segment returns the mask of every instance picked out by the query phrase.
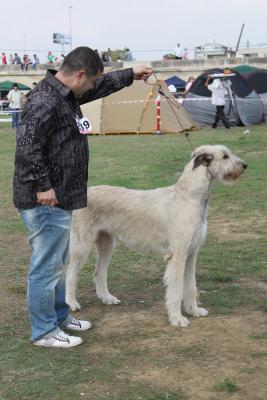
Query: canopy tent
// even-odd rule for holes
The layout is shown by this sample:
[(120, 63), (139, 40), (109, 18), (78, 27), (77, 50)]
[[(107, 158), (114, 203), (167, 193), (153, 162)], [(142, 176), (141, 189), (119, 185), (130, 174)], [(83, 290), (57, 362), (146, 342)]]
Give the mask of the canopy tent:
[(20, 91), (21, 90), (31, 90), (31, 88), (29, 86), (19, 83), (8, 80), (7, 80), (0, 82), (0, 91), (9, 91), (11, 90), (14, 83), (16, 83)]
[[(5, 80), (5, 81), (0, 82), (0, 100), (6, 98), (6, 96), (10, 90), (11, 90), (13, 85), (15, 82), (13, 82), (9, 80)], [(19, 83), (16, 82), (18, 86), (19, 89), (22, 90), (31, 90), (31, 88), (26, 85)], [(2, 107), (8, 107), (8, 102), (5, 106), (3, 105)]]
[[(83, 113), (91, 122), (93, 134), (115, 134), (134, 133), (138, 134), (149, 133), (154, 133), (156, 130), (156, 101), (160, 88), (161, 108), (161, 133), (172, 133), (183, 132), (194, 127), (194, 124), (188, 115), (186, 111), (182, 108), (174, 97), (169, 91), (164, 81), (158, 81), (153, 85), (148, 85), (141, 81), (135, 81), (132, 85), (108, 96), (102, 99), (88, 103), (82, 106)], [(169, 98), (166, 100), (165, 95)]]
[(184, 91), (186, 85), (186, 81), (185, 81), (177, 76), (175, 75), (165, 80), (165, 82), (167, 85), (168, 86), (173, 85), (176, 89), (177, 91), (182, 90)]
[[(231, 90), (226, 97), (226, 103), (225, 112), (232, 125), (243, 125), (248, 126), (259, 123), (263, 121), (263, 104), (255, 90), (250, 85), (246, 79), (238, 72), (231, 69), (229, 70), (235, 73), (235, 75), (228, 78), (232, 83)], [(185, 98), (184, 107), (195, 121), (201, 124), (207, 124), (211, 125), (214, 121), (214, 117), (216, 112), (216, 107), (211, 104), (211, 92), (206, 88), (205, 83), (208, 75), (215, 73), (222, 73), (223, 69), (215, 68), (207, 71), (199, 76), (194, 82)]]

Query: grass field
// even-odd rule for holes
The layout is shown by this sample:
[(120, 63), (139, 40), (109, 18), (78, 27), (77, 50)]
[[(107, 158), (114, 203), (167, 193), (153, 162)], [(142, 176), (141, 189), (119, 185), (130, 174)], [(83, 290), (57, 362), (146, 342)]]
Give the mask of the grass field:
[[(0, 194), (1, 198), (0, 221), (0, 271), (1, 287), (0, 302), (2, 314), (0, 326), (0, 370), (1, 375), (0, 400), (70, 400), (74, 399), (111, 400), (263, 400), (267, 398), (266, 384), (267, 362), (266, 332), (267, 252), (267, 126), (252, 127), (250, 134), (242, 134), (243, 128), (236, 128), (229, 131), (204, 129), (192, 133), (190, 137), (194, 147), (203, 144), (225, 144), (248, 163), (248, 169), (237, 185), (231, 188), (216, 183), (210, 201), (209, 231), (206, 243), (198, 257), (197, 278), (201, 304), (211, 312), (207, 318), (191, 319), (191, 328), (175, 329), (169, 325), (164, 304), (164, 288), (163, 284), (164, 262), (160, 257), (139, 255), (120, 246), (115, 250), (109, 272), (110, 290), (123, 301), (119, 306), (104, 306), (96, 299), (92, 279), (94, 255), (80, 274), (79, 287), (79, 300), (84, 307), (78, 316), (90, 319), (93, 324), (92, 330), (83, 334), (84, 345), (68, 350), (37, 349), (31, 345), (26, 302), (27, 267), (30, 254), (22, 224), (12, 204), (12, 179), (15, 143), (15, 136), (8, 124), (0, 123)], [(90, 185), (104, 184), (121, 185), (131, 188), (148, 189), (173, 184), (178, 177), (190, 156), (191, 148), (183, 135), (141, 136), (120, 136), (90, 137)]]

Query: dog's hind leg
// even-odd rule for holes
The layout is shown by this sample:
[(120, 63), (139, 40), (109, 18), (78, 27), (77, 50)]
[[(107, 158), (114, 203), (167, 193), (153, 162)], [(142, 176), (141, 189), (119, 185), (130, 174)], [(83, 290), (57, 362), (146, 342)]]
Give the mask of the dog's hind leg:
[(196, 259), (197, 253), (196, 253), (189, 256), (186, 262), (186, 266), (184, 276), (184, 286), (183, 303), (184, 309), (187, 314), (192, 315), (196, 317), (207, 316), (208, 312), (205, 308), (198, 307), (197, 300), (197, 293), (195, 273), (196, 265)]
[(82, 309), (80, 305), (76, 299), (77, 279), (78, 274), (86, 262), (91, 251), (93, 244), (93, 237), (88, 237), (87, 235), (86, 239), (72, 240), (70, 246), (70, 258), (68, 266), (67, 264), (66, 285), (66, 303), (69, 304), (71, 310), (73, 311)]
[(111, 305), (112, 304), (119, 304), (120, 300), (116, 298), (116, 297), (109, 293), (107, 281), (107, 269), (112, 256), (113, 249), (115, 244), (115, 239), (109, 234), (105, 232), (100, 232), (98, 237), (96, 241), (97, 253), (97, 262), (95, 270), (95, 278), (96, 292), (99, 299), (105, 304)]
[(169, 318), (170, 323), (174, 326), (186, 327), (190, 324), (187, 318), (182, 315), (181, 308), (182, 301), (183, 295), (183, 278), (185, 266), (185, 256), (181, 257), (182, 256), (173, 256), (168, 263), (166, 271), (164, 277), (164, 282), (166, 286), (166, 304), (168, 312)]

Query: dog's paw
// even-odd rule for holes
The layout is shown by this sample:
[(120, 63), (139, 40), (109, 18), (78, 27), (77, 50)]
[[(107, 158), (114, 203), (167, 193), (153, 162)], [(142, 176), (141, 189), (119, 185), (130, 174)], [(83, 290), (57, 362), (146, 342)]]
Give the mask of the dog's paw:
[(178, 327), (186, 327), (190, 325), (190, 324), (189, 320), (185, 317), (184, 316), (180, 316), (176, 318), (172, 318), (170, 319), (171, 325)]
[(196, 317), (204, 317), (208, 315), (208, 310), (207, 310), (204, 308), (202, 308), (198, 307), (194, 309), (192, 313), (193, 316)]
[(110, 294), (111, 295), (106, 296), (101, 298), (102, 303), (108, 305), (116, 305), (121, 303), (121, 301), (114, 296)]
[(69, 304), (71, 312), (72, 311), (80, 311), (82, 307), (81, 306), (77, 301), (78, 300), (68, 302), (66, 299), (67, 304)]

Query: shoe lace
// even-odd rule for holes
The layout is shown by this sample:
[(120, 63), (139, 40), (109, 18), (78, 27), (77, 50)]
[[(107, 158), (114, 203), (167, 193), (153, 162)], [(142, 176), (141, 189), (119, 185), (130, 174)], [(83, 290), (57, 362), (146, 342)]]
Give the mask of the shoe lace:
[(74, 325), (79, 325), (80, 324), (80, 320), (75, 318), (76, 317), (72, 317), (72, 319), (71, 323), (76, 324)]
[(69, 335), (70, 337), (71, 335), (63, 331), (62, 331), (60, 332), (59, 332), (56, 336), (62, 339), (68, 339)]

